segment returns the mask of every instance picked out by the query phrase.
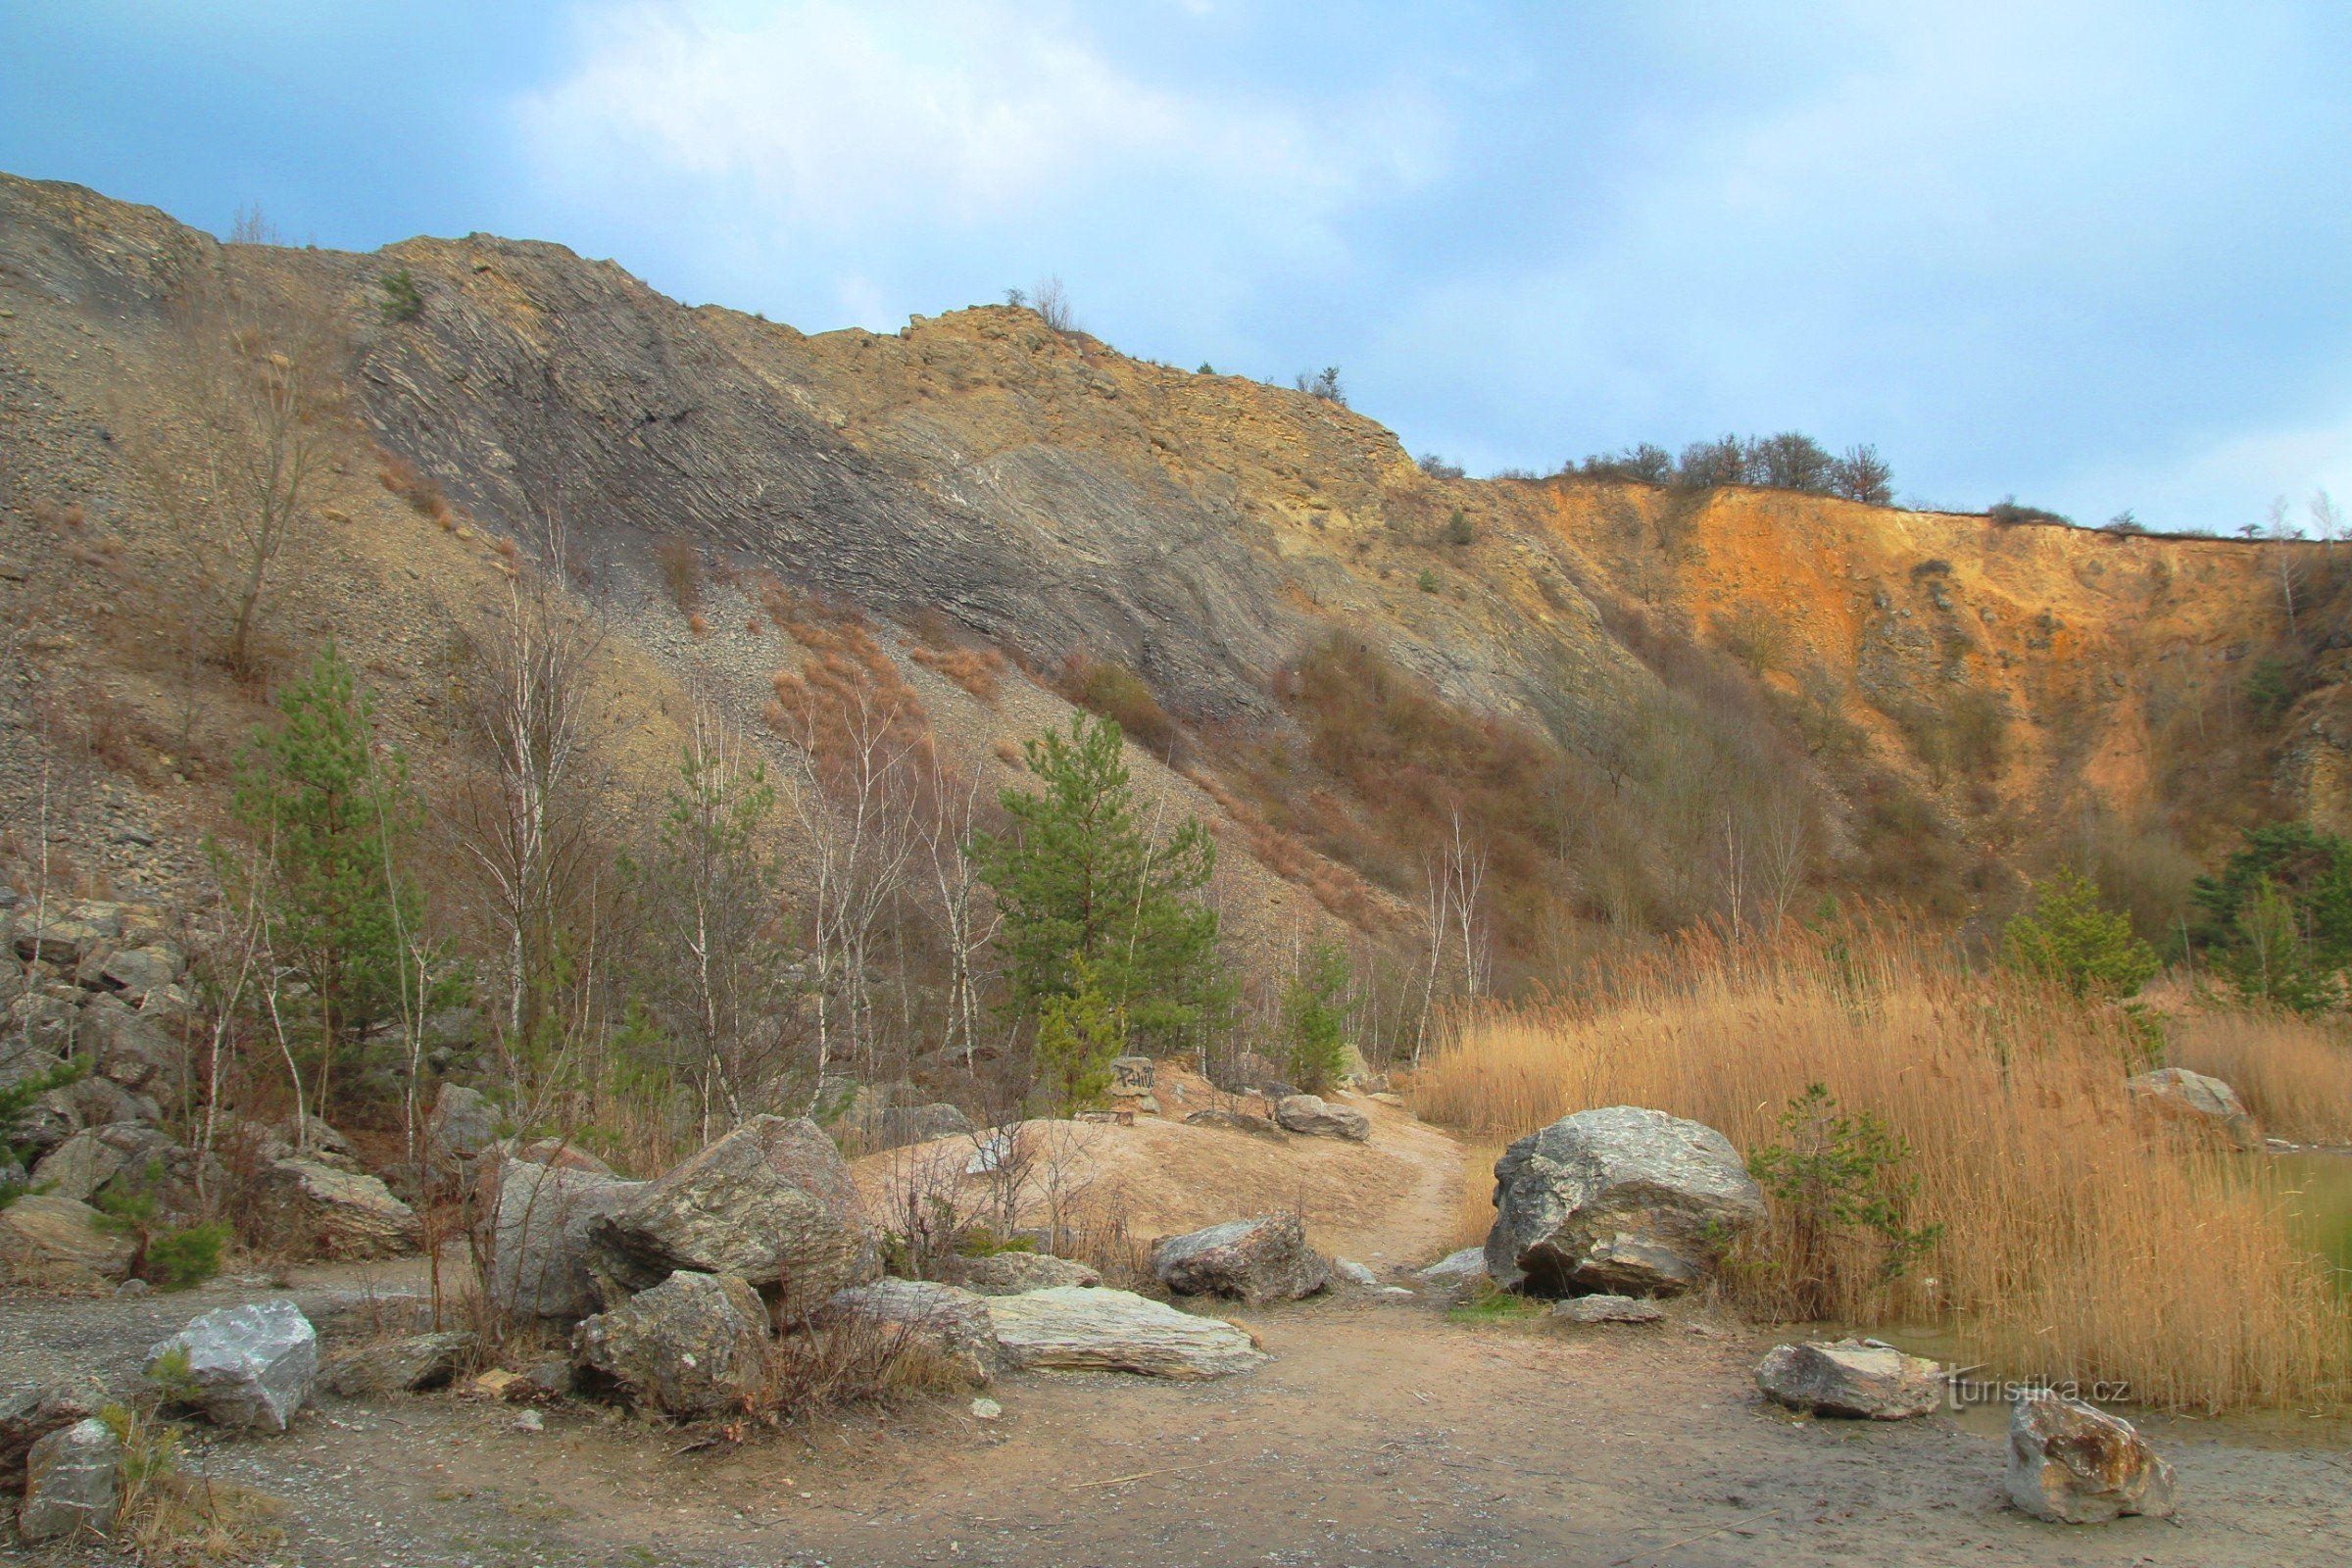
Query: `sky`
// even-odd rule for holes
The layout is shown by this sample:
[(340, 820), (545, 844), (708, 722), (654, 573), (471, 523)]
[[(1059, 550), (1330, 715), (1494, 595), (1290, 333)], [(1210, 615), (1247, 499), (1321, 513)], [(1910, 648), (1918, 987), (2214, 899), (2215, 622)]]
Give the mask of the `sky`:
[(1627, 445), (1796, 428), (1834, 448), (1875, 443), (1910, 502), (1974, 510), (2007, 496), (2097, 523), (2128, 508), (2146, 526), (2231, 531), (2352, 490), (2352, 11), (2334, 3), (1936, 0), (1903, 3), (1311, 4), (1298, 0), (0, 0), (0, 171), (79, 182), (221, 233), (252, 204), (290, 241), (365, 250), (418, 233), (503, 232), (611, 258), (676, 298), (760, 312), (808, 330), (898, 325), (1058, 276), (1083, 326), (1128, 354), (1278, 379), (1336, 365), (1354, 407), (1474, 472), (1536, 469)]

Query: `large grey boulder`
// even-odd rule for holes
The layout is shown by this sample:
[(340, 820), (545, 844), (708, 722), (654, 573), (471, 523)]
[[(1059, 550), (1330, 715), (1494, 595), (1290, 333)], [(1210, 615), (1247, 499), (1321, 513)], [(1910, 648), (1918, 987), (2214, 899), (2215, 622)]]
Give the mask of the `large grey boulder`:
[(811, 1121), (763, 1115), (753, 1118), (648, 1186), (624, 1206), (591, 1224), (592, 1264), (607, 1292), (643, 1290), (677, 1269), (738, 1276), (773, 1298), (781, 1317), (810, 1313), (843, 1287), (873, 1277), (872, 1250), (860, 1223), (858, 1191), (835, 1144)]
[(1100, 1272), (1082, 1263), (1039, 1252), (1014, 1250), (956, 1260), (953, 1266), (954, 1283), (979, 1296), (1004, 1296), (1062, 1286), (1093, 1287), (1101, 1285)]
[(971, 1387), (991, 1383), (1001, 1355), (986, 1301), (981, 1296), (949, 1284), (887, 1278), (837, 1292), (815, 1315), (815, 1326), (832, 1332), (869, 1330), (886, 1335), (898, 1350), (922, 1354)]
[(180, 1332), (151, 1348), (146, 1363), (149, 1374), (169, 1384), (183, 1381), (180, 1396), (219, 1426), (281, 1433), (311, 1395), (318, 1370), (318, 1340), (313, 1326), (292, 1300), (278, 1299), (260, 1303), (220, 1308), (198, 1316)]
[(0, 1387), (0, 1493), (22, 1492), (28, 1449), (41, 1439), (97, 1413), (105, 1401), (104, 1390), (93, 1379), (80, 1382), (29, 1380)]
[(951, 1102), (935, 1102), (918, 1104), (887, 1107), (873, 1112), (865, 1122), (864, 1145), (871, 1151), (887, 1150), (948, 1138), (967, 1136), (976, 1130), (970, 1115)]
[(1249, 1370), (1265, 1358), (1245, 1332), (1224, 1321), (1187, 1314), (1165, 1304), (1120, 1290), (1060, 1287), (987, 1299), (994, 1330), (1008, 1365), (1122, 1371), (1174, 1379), (1199, 1380)]
[(365, 1344), (337, 1353), (323, 1366), (318, 1381), (332, 1393), (346, 1398), (365, 1398), (433, 1389), (449, 1384), (477, 1345), (477, 1335), (463, 1331), (445, 1331)]
[(2167, 1067), (2134, 1076), (2127, 1081), (2126, 1090), (2135, 1103), (2186, 1125), (2215, 1134), (2241, 1149), (2259, 1148), (2263, 1141), (2258, 1124), (2232, 1087), (2224, 1080), (2178, 1067)]
[(0, 1277), (19, 1283), (72, 1289), (118, 1282), (127, 1276), (134, 1250), (128, 1239), (104, 1233), (98, 1227), (100, 1212), (86, 1203), (63, 1197), (36, 1194), (21, 1198), (0, 1211)]
[(615, 1392), (640, 1413), (688, 1420), (752, 1408), (764, 1389), (768, 1316), (759, 1295), (741, 1278), (681, 1269), (612, 1310), (586, 1319), (573, 1332), (573, 1359), (586, 1389)]
[(427, 1154), (438, 1165), (466, 1165), (498, 1143), (499, 1114), (496, 1105), (479, 1091), (445, 1081), (440, 1087), (427, 1124)]
[(104, 945), (119, 940), (124, 932), (122, 906), (87, 901), (60, 907), (54, 901), (43, 910), (24, 909), (12, 924), (12, 943), (19, 959), (46, 961), (74, 971)]
[(1762, 1193), (1728, 1139), (1712, 1128), (1651, 1109), (1617, 1106), (1580, 1111), (1512, 1144), (1496, 1164), (1495, 1220), (1484, 1250), (1489, 1271), (1498, 1286), (1540, 1296), (1604, 1293), (1656, 1297), (1678, 1295), (1706, 1279), (1732, 1241), (1766, 1217)]
[(78, 1535), (104, 1537), (111, 1531), (119, 1501), (118, 1473), (122, 1455), (121, 1443), (107, 1422), (93, 1416), (53, 1432), (33, 1444), (27, 1457), (24, 1498), (19, 1513), (18, 1531), (26, 1542), (46, 1542)]
[(91, 1204), (109, 1191), (132, 1192), (153, 1184), (166, 1208), (184, 1208), (193, 1198), (192, 1179), (196, 1162), (190, 1152), (158, 1129), (143, 1123), (122, 1122), (78, 1131), (42, 1157), (32, 1172), (35, 1184), (53, 1195)]
[(292, 1157), (275, 1160), (264, 1169), (259, 1187), (261, 1202), (283, 1240), (298, 1251), (344, 1261), (400, 1256), (416, 1250), (422, 1240), (422, 1225), (412, 1208), (393, 1194), (379, 1178), (307, 1158)]
[(97, 960), (97, 982), (134, 1006), (144, 1002), (150, 995), (174, 985), (187, 970), (186, 958), (175, 946), (159, 942), (149, 946), (119, 950)]
[(1834, 1342), (1808, 1342), (1776, 1346), (1757, 1366), (1754, 1379), (1760, 1392), (1776, 1402), (1826, 1417), (1883, 1420), (1897, 1420), (1928, 1414), (1941, 1402), (1946, 1386), (1942, 1368), (1935, 1361), (1905, 1353), (1884, 1342), (1848, 1340)]
[(182, 1045), (161, 1022), (111, 994), (93, 997), (83, 1008), (77, 1036), (77, 1048), (94, 1057), (98, 1073), (127, 1089), (171, 1099), (178, 1093), (187, 1057)]
[(2169, 1518), (2176, 1510), (2174, 1470), (2129, 1423), (2081, 1401), (2038, 1390), (2020, 1396), (2013, 1406), (2009, 1435), (2008, 1495), (2018, 1508), (2049, 1521), (2076, 1524), (2107, 1522), (2126, 1514)]
[(592, 1269), (591, 1226), (628, 1205), (649, 1184), (513, 1158), (499, 1168), (490, 1243), (492, 1285), (498, 1306), (520, 1315), (574, 1322), (597, 1308), (601, 1300)]
[(1298, 1215), (1279, 1214), (1230, 1221), (1160, 1241), (1152, 1253), (1152, 1272), (1170, 1291), (1182, 1295), (1212, 1295), (1238, 1298), (1251, 1305), (1298, 1298), (1327, 1289), (1331, 1280), (1331, 1263), (1308, 1246)]
[(1314, 1095), (1295, 1094), (1280, 1099), (1275, 1105), (1275, 1119), (1284, 1130), (1302, 1135), (1337, 1138), (1356, 1142), (1366, 1142), (1370, 1134), (1370, 1122), (1363, 1113), (1323, 1100)]

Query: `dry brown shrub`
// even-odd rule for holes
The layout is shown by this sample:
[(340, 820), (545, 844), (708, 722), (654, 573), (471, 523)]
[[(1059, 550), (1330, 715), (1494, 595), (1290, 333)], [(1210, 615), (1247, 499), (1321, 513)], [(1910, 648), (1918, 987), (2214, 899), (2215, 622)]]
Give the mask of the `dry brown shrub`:
[[(1481, 1139), (1511, 1139), (1583, 1107), (1636, 1103), (1716, 1126), (1745, 1152), (1776, 1143), (1783, 1107), (1820, 1082), (1846, 1111), (1872, 1110), (1916, 1151), (1905, 1168), (1920, 1180), (1909, 1220), (1943, 1228), (1928, 1257), (1893, 1282), (1878, 1277), (1877, 1250), (1859, 1238), (1842, 1243), (1829, 1269), (1833, 1312), (1849, 1323), (1931, 1324), (2008, 1376), (2128, 1383), (2133, 1399), (2169, 1408), (2303, 1407), (2352, 1396), (2352, 1307), (2305, 1242), (2293, 1196), (2265, 1161), (2188, 1143), (2132, 1110), (2122, 1081), (2140, 1059), (2129, 1018), (2006, 973), (1975, 974), (1936, 942), (1897, 929), (1817, 936), (1788, 927), (1777, 941), (1733, 947), (1701, 934), (1621, 965), (1604, 990), (1574, 1002), (1472, 1016), (1407, 1091), (1417, 1112)], [(1792, 1298), (1788, 1216), (1780, 1213), (1736, 1252), (1727, 1287), (1746, 1309), (1771, 1317)]]
[(439, 523), (446, 531), (456, 526), (453, 509), (438, 485), (405, 459), (386, 453), (378, 464), (378, 478), (383, 488), (402, 500), (420, 515)]
[(676, 534), (660, 539), (654, 547), (654, 555), (665, 588), (680, 613), (691, 613), (701, 605), (705, 567), (702, 553), (692, 541)]
[(690, 634), (699, 637), (707, 634), (709, 627), (706, 618), (699, 612), (689, 614), (688, 625)]
[(927, 774), (932, 742), (928, 713), (888, 654), (861, 621), (845, 620), (829, 623), (804, 619), (792, 622), (792, 634), (808, 652), (798, 673), (781, 669), (771, 679), (774, 698), (765, 714), (770, 726), (806, 750), (829, 790), (877, 756), (904, 757), (911, 763), (910, 775)]
[(1015, 768), (1025, 768), (1026, 762), (1024, 753), (1018, 744), (1008, 739), (997, 741), (993, 749), (998, 759), (1004, 763)]
[(915, 616), (910, 626), (919, 640), (908, 656), (917, 663), (944, 676), (979, 700), (993, 705), (999, 693), (999, 678), (1008, 664), (1004, 655), (996, 649), (967, 647), (956, 640), (955, 629), (947, 617), (935, 609), (926, 609)]

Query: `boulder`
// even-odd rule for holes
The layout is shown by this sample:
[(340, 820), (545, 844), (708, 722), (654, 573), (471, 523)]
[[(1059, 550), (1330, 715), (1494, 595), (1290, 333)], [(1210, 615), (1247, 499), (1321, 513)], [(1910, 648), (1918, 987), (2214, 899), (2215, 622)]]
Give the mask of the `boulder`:
[(588, 1390), (618, 1393), (638, 1413), (676, 1419), (692, 1419), (750, 1409), (763, 1393), (766, 1372), (767, 1313), (756, 1291), (740, 1277), (680, 1269), (614, 1309), (586, 1319), (573, 1332), (573, 1359)]
[(28, 1195), (0, 1209), (0, 1273), (16, 1282), (67, 1288), (86, 1288), (118, 1282), (127, 1275), (134, 1250), (128, 1239), (103, 1233), (98, 1227), (100, 1212), (86, 1203), (52, 1195)]
[(154, 1122), (160, 1118), (160, 1108), (152, 1099), (132, 1092), (94, 1071), (38, 1097), (19, 1117), (9, 1137), (36, 1156), (53, 1150), (76, 1132), (89, 1128), (127, 1122)]
[(331, 1392), (346, 1398), (365, 1398), (443, 1387), (452, 1381), (479, 1341), (471, 1332), (452, 1331), (412, 1336), (396, 1340), (364, 1345), (336, 1353), (323, 1366), (318, 1381)]
[(495, 1104), (479, 1091), (445, 1081), (439, 1088), (427, 1124), (427, 1154), (436, 1165), (462, 1165), (474, 1159), (498, 1142), (499, 1113)]
[(1144, 1055), (1121, 1055), (1109, 1061), (1110, 1082), (1108, 1092), (1112, 1097), (1137, 1097), (1150, 1096), (1154, 1088), (1155, 1066), (1153, 1058)]
[(601, 1304), (591, 1263), (590, 1227), (628, 1205), (649, 1184), (515, 1159), (505, 1163), (498, 1173), (490, 1250), (496, 1304), (521, 1316), (576, 1321)]
[(124, 931), (121, 906), (87, 901), (62, 907), (53, 903), (40, 915), (28, 908), (20, 913), (12, 927), (12, 944), (20, 960), (50, 962), (72, 972), (104, 944), (119, 940)]
[(1419, 1277), (1436, 1284), (1450, 1286), (1467, 1285), (1488, 1277), (1489, 1272), (1484, 1250), (1477, 1246), (1457, 1250), (1419, 1271)]
[(833, 1141), (810, 1120), (761, 1115), (750, 1120), (635, 1195), (627, 1204), (591, 1223), (592, 1266), (608, 1292), (642, 1290), (679, 1269), (739, 1277), (770, 1296), (785, 1319), (806, 1315), (846, 1286), (873, 1277), (870, 1246), (858, 1218), (858, 1194)]
[(864, 1125), (864, 1143), (869, 1150), (878, 1151), (972, 1134), (976, 1127), (968, 1114), (952, 1103), (936, 1102), (913, 1105), (890, 1107), (876, 1111)]
[(270, 1129), (264, 1147), (274, 1156), (290, 1152), (296, 1156), (327, 1163), (350, 1159), (355, 1152), (348, 1137), (317, 1115), (287, 1116)]
[(543, 1138), (526, 1141), (511, 1140), (500, 1149), (505, 1159), (615, 1178), (617, 1174), (607, 1162), (583, 1149), (563, 1139)]
[(837, 1331), (846, 1325), (869, 1324), (889, 1334), (900, 1347), (925, 1354), (972, 1387), (991, 1383), (1000, 1355), (985, 1298), (949, 1284), (887, 1278), (837, 1292), (814, 1316), (817, 1327)]
[(116, 951), (96, 960), (95, 978), (97, 983), (136, 1006), (152, 993), (175, 984), (187, 969), (186, 959), (175, 946), (160, 944)]
[(1214, 1295), (1237, 1298), (1252, 1305), (1298, 1298), (1328, 1288), (1331, 1278), (1330, 1262), (1308, 1247), (1299, 1217), (1294, 1214), (1277, 1214), (1230, 1221), (1158, 1242), (1151, 1257), (1154, 1275), (1172, 1292), (1183, 1295)]
[(1245, 1332), (1221, 1320), (1196, 1316), (1128, 1292), (1104, 1288), (1057, 1287), (1011, 1296), (989, 1298), (988, 1306), (999, 1346), (1011, 1366), (1115, 1370), (1175, 1379), (1206, 1379), (1248, 1370), (1265, 1358)]
[(1655, 1323), (1663, 1318), (1665, 1310), (1653, 1300), (1617, 1295), (1602, 1294), (1562, 1299), (1553, 1303), (1552, 1315), (1566, 1321), (1583, 1325)]
[(177, 1094), (183, 1074), (185, 1054), (179, 1041), (161, 1023), (111, 995), (99, 995), (84, 1007), (79, 1038), (82, 1046), (94, 1054), (98, 1073), (126, 1089), (172, 1098)]
[[(149, 1374), (178, 1388), (175, 1397), (201, 1411), (218, 1426), (282, 1433), (309, 1396), (318, 1369), (318, 1340), (313, 1326), (292, 1300), (278, 1299), (253, 1304), (220, 1308), (196, 1317), (181, 1332), (152, 1347), (146, 1362)], [(184, 1367), (159, 1369), (159, 1364), (184, 1357)]]
[(1782, 1404), (1827, 1417), (1883, 1420), (1904, 1419), (1933, 1412), (1943, 1399), (1946, 1386), (1942, 1368), (1935, 1361), (1905, 1353), (1882, 1342), (1849, 1340), (1835, 1342), (1808, 1342), (1775, 1347), (1755, 1369), (1756, 1386), (1766, 1396)]
[(1365, 1288), (1377, 1288), (1381, 1284), (1374, 1270), (1359, 1262), (1342, 1257), (1335, 1257), (1332, 1261), (1332, 1269), (1335, 1276), (1352, 1285)]
[(1078, 1262), (1040, 1252), (1012, 1250), (978, 1257), (958, 1258), (953, 1266), (955, 1283), (979, 1296), (1004, 1296), (1063, 1286), (1098, 1287), (1102, 1280), (1097, 1270)]
[(33, 1444), (27, 1456), (24, 1498), (19, 1513), (18, 1531), (26, 1542), (46, 1542), (78, 1535), (105, 1537), (113, 1526), (118, 1503), (118, 1472), (122, 1457), (121, 1442), (106, 1421), (91, 1416), (51, 1433)]
[(1251, 1113), (1211, 1107), (1191, 1112), (1184, 1117), (1185, 1124), (1234, 1131), (1261, 1137), (1279, 1138), (1279, 1130), (1271, 1120)]
[(1707, 1278), (1732, 1241), (1766, 1217), (1762, 1193), (1730, 1142), (1712, 1128), (1648, 1108), (1614, 1106), (1578, 1112), (1512, 1144), (1494, 1166), (1496, 1218), (1484, 1250), (1489, 1272), (1498, 1286), (1540, 1296), (1609, 1293), (1651, 1297), (1679, 1295)]
[(2134, 1102), (2186, 1125), (2211, 1131), (2239, 1149), (2262, 1148), (2262, 1137), (2257, 1123), (2232, 1087), (2224, 1080), (2177, 1067), (2168, 1067), (2133, 1076), (2125, 1085)]
[(8, 1003), (4, 1044), (0, 1044), (0, 1086), (12, 1085), (21, 1079), (62, 1064), (62, 1058), (73, 1051), (80, 1019), (79, 1004), (63, 997), (30, 992), (13, 996)]
[(133, 1121), (85, 1129), (71, 1136), (42, 1158), (34, 1168), (32, 1179), (51, 1195), (89, 1203), (111, 1189), (134, 1190), (153, 1181), (166, 1208), (184, 1209), (194, 1198), (190, 1184), (196, 1162), (190, 1152), (156, 1128)]
[(23, 1490), (27, 1453), (34, 1444), (51, 1434), (97, 1413), (105, 1401), (104, 1390), (93, 1380), (85, 1383), (55, 1381), (25, 1381), (0, 1387), (0, 1492), (19, 1493)]
[(1277, 1101), (1275, 1119), (1284, 1130), (1302, 1135), (1337, 1138), (1356, 1142), (1366, 1142), (1370, 1134), (1370, 1121), (1360, 1112), (1323, 1100), (1313, 1095), (1294, 1094)]
[(382, 1258), (414, 1252), (422, 1241), (421, 1225), (416, 1213), (376, 1177), (346, 1170), (311, 1159), (292, 1157), (275, 1160), (263, 1171), (259, 1195), (280, 1236), (297, 1251), (343, 1260)]
[(2102, 1523), (2130, 1513), (2167, 1519), (2176, 1511), (2174, 1470), (2128, 1422), (2053, 1393), (2039, 1391), (2023, 1394), (2013, 1405), (2009, 1434), (2008, 1494), (2021, 1510), (2050, 1521), (2071, 1524)]

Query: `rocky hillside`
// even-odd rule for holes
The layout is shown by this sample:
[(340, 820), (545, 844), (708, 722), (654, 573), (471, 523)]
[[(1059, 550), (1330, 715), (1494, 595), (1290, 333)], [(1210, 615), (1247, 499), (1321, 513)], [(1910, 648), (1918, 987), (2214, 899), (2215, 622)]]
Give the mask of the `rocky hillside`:
[(393, 726), (429, 776), (464, 745), (445, 691), (451, 632), (502, 589), (519, 538), (563, 518), (579, 592), (611, 607), (604, 674), (616, 776), (651, 788), (696, 689), (756, 719), (773, 674), (811, 658), (807, 615), (863, 617), (954, 754), (984, 769), (1077, 700), (1119, 715), (1161, 764), (1146, 776), (1213, 819), (1228, 845), (1227, 903), (1243, 923), (1315, 906), (1365, 930), (1406, 932), (1457, 832), (1494, 878), (1480, 894), (1510, 963), (1540, 969), (1602, 926), (1657, 927), (1855, 891), (1970, 916), (2014, 899), (2018, 873), (2061, 855), (2089, 859), (2150, 924), (2237, 822), (2292, 810), (2346, 813), (2340, 728), (2331, 722), (2335, 561), (2318, 548), (2118, 535), (1747, 490), (1432, 477), (1374, 420), (1304, 393), (1135, 360), (1010, 306), (816, 336), (715, 307), (691, 309), (558, 245), (485, 237), (412, 240), (369, 255), (220, 244), (159, 214), (69, 186), (0, 177), (0, 449), (13, 705), (1, 784), (12, 823), (37, 811), (44, 758), (76, 748), (90, 784), (76, 817), (88, 865), (165, 878), (154, 823), (206, 820), (258, 685), (195, 674), (193, 620), (173, 589), (190, 571), (145, 438), (192, 417), (199, 400), (172, 365), (177, 304), (200, 285), (225, 290), (273, 344), (297, 317), (333, 370), (342, 442), (270, 630), (280, 663), (330, 631), (359, 653)]

